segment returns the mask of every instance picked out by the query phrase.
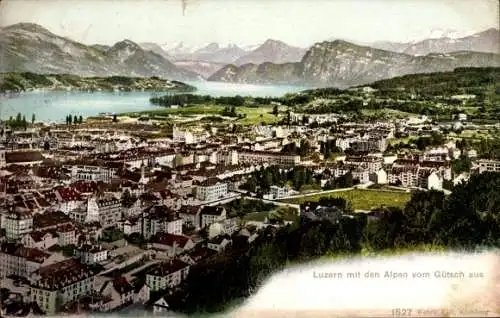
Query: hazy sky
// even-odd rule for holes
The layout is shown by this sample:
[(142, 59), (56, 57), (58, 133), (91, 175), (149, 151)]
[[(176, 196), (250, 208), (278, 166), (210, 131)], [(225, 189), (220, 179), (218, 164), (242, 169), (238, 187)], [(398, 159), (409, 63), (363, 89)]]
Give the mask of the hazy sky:
[[(381, 40), (402, 41), (425, 37), (434, 29), (448, 29), (468, 33), (498, 26), (499, 20), (498, 0), (289, 0), (130, 0), (38, 0), (3, 0), (0, 5), (0, 25), (4, 26), (20, 22), (38, 23), (55, 33), (88, 44), (112, 44), (125, 38), (138, 42), (174, 43), (182, 41), (189, 45), (200, 45), (210, 42), (243, 44), (247, 45), (260, 43), (269, 38), (278, 39), (293, 45), (305, 47), (322, 40), (338, 38), (360, 42), (369, 42)], [(184, 15), (182, 8), (183, 1), (187, 3)]]

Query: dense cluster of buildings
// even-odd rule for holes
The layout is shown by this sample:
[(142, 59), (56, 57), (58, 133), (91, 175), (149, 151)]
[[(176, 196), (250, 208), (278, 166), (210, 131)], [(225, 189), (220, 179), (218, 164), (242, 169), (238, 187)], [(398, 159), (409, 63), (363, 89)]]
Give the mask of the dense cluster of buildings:
[[(227, 210), (227, 204), (243, 197), (260, 200), (256, 195), (240, 187), (257, 171), (268, 166), (278, 166), (281, 172), (300, 167), (313, 170), (323, 186), (349, 174), (361, 185), (378, 184), (404, 188), (443, 189), (443, 183), (466, 179), (453, 173), (453, 160), (464, 156), (473, 159), (478, 155), (472, 150), (461, 152), (452, 142), (418, 152), (388, 153), (388, 146), (397, 133), (416, 136), (429, 134), (433, 129), (387, 122), (366, 124), (338, 123), (336, 115), (308, 116), (308, 124), (315, 122), (323, 125), (315, 128), (304, 125), (276, 126), (255, 126), (241, 133), (180, 129), (173, 126), (170, 136), (151, 139), (137, 137), (125, 131), (106, 129), (50, 129), (50, 135), (46, 128), (4, 134), (0, 151), (0, 274), (2, 286), (13, 294), (1, 309), (8, 312), (20, 310), (50, 314), (62, 311), (92, 310), (102, 312), (116, 310), (135, 303), (152, 304), (157, 312), (169, 308), (165, 299), (152, 297), (177, 287), (186, 279), (192, 266), (216, 256), (231, 246), (236, 239), (250, 244), (259, 234), (258, 230)], [(262, 197), (266, 202), (301, 195), (300, 190), (274, 184)], [(493, 160), (475, 160), (473, 171), (500, 171), (500, 162)], [(307, 213), (336, 219), (338, 211), (318, 209)], [(302, 114), (292, 114), (292, 121), (302, 121)], [(327, 153), (336, 153), (336, 158), (324, 158)], [(336, 123), (334, 130), (324, 123)]]

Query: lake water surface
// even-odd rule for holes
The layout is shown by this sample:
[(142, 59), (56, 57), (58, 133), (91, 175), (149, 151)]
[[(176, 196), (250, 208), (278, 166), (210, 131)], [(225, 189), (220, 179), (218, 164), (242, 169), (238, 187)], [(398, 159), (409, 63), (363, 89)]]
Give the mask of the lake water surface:
[[(0, 119), (7, 119), (11, 116), (15, 117), (18, 112), (24, 114), (29, 121), (34, 112), (38, 121), (44, 121), (48, 122), (57, 121), (63, 121), (68, 114), (86, 117), (96, 115), (100, 113), (118, 113), (156, 109), (160, 108), (149, 103), (149, 98), (155, 95), (159, 95), (163, 93), (144, 92), (48, 92), (25, 92), (14, 97), (0, 99)], [(232, 96), (237, 95), (257, 97), (278, 97), (288, 93), (297, 92), (306, 88), (295, 86), (269, 86), (212, 82), (194, 82), (188, 83), (198, 88), (195, 94), (218, 96)]]

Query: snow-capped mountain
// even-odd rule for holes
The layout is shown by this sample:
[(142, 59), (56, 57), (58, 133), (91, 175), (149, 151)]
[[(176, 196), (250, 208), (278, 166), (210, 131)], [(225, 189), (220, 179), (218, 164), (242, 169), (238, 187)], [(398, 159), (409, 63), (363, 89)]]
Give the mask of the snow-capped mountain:
[[(430, 31), (428, 35), (420, 39), (421, 42), (421, 40), (430, 39), (440, 39), (442, 38), (457, 39), (469, 36), (473, 34), (474, 34), (474, 32), (466, 31), (468, 32), (454, 30), (450, 29), (436, 28)], [(418, 40), (415, 40), (411, 42), (418, 42)]]
[(206, 45), (200, 46), (195, 46), (189, 45), (181, 41), (182, 42), (166, 43), (160, 45), (163, 51), (164, 51), (170, 56), (175, 59), (182, 59), (188, 57), (196, 51), (200, 49)]
[(429, 36), (423, 40), (418, 40), (404, 43), (383, 41), (379, 42), (370, 43), (369, 46), (390, 51), (420, 56), (432, 53), (446, 53), (460, 51), (468, 51), (500, 53), (500, 34), (498, 29), (493, 28), (484, 31), (463, 36), (466, 33), (462, 33), (454, 31), (437, 29), (430, 32)]
[(39, 25), (28, 23), (20, 23), (0, 29), (0, 46), (2, 50), (2, 57), (0, 61), (0, 72), (12, 72), (27, 71), (39, 73), (67, 73), (84, 76), (109, 76), (114, 75), (147, 77), (156, 76), (168, 79), (189, 80), (197, 79), (199, 75), (176, 66), (160, 55), (151, 51), (147, 51), (131, 40), (120, 41), (111, 47), (95, 46), (89, 46), (54, 34)]
[(183, 61), (195, 61), (217, 63), (223, 63), (227, 64), (232, 63), (242, 56), (248, 53), (236, 45), (232, 44), (225, 46), (223, 46), (217, 43), (210, 43), (199, 47), (186, 45), (182, 42), (170, 48), (166, 45), (162, 45), (163, 48), (174, 60)]
[(457, 38), (455, 37), (450, 37), (430, 38), (410, 45), (403, 53), (414, 55), (418, 55), (420, 56), (432, 53), (445, 53), (461, 51), (470, 51), (483, 52), (500, 53), (500, 33), (498, 29), (492, 29), (487, 30), (464, 37)]

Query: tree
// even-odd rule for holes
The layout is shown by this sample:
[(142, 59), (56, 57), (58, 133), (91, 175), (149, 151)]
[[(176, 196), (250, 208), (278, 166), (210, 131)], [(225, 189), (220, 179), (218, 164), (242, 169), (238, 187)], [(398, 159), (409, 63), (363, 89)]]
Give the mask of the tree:
[(70, 113), (68, 116), (68, 125), (71, 125), (73, 121), (73, 117)]
[(470, 158), (463, 156), (453, 162), (453, 172), (454, 170), (455, 174), (459, 174), (463, 172), (469, 172), (472, 166), (472, 162)]
[(132, 198), (130, 191), (127, 188), (122, 194), (121, 199), (122, 203), (122, 207), (128, 207), (130, 205)]
[(34, 112), (32, 115), (31, 123), (34, 124), (36, 119)]
[(273, 108), (272, 114), (275, 116), (277, 116), (279, 112), (278, 106), (276, 104)]
[(117, 115), (115, 114), (114, 113), (112, 121), (114, 122), (118, 122)]
[(79, 124), (82, 124), (83, 122), (83, 118), (81, 114), (79, 117), (78, 123), (79, 121)]
[(27, 127), (27, 122), (26, 117), (24, 114), (22, 117), (22, 126), (25, 130)]

